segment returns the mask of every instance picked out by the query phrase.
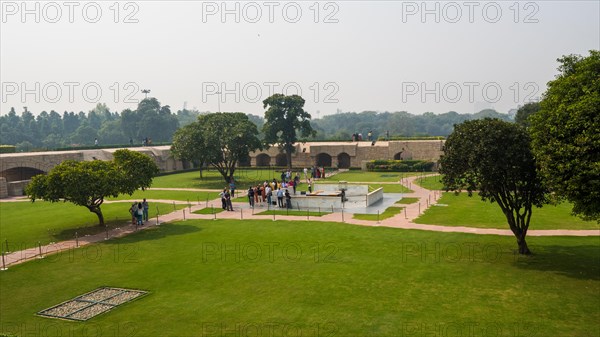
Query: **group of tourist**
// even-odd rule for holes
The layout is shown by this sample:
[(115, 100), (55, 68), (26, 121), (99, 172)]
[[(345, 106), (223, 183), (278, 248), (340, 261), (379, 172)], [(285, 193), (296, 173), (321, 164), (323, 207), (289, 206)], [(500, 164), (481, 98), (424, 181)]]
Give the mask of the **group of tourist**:
[[(362, 133), (356, 133), (352, 134), (352, 141), (363, 141), (363, 137)], [(373, 132), (374, 131), (370, 130), (367, 135), (367, 140), (370, 141), (374, 140), (373, 136)], [(387, 130), (386, 135), (389, 139), (389, 131), (388, 132)]]
[(149, 220), (148, 212), (149, 214), (149, 205), (145, 197), (142, 202), (134, 202), (131, 206), (129, 210), (131, 217), (132, 221), (132, 225), (136, 225), (143, 226), (143, 223)]
[[(280, 207), (284, 207), (291, 208), (291, 195), (288, 188), (292, 188), (295, 195), (296, 191), (296, 187), (299, 182), (299, 177), (298, 179), (287, 181), (283, 180), (279, 183), (275, 178), (270, 182), (265, 181), (261, 184), (254, 186), (250, 186), (248, 190), (248, 199), (250, 207), (253, 208), (257, 205), (263, 208), (264, 202), (268, 205), (274, 205), (276, 204)], [(273, 197), (274, 192), (277, 198), (277, 203), (274, 202)], [(285, 197), (286, 203), (282, 203)]]
[(231, 200), (233, 196), (234, 190), (235, 192), (235, 187), (232, 189), (224, 188), (222, 192), (220, 192), (219, 196), (220, 196), (222, 204), (222, 209), (228, 211), (233, 211), (232, 202)]

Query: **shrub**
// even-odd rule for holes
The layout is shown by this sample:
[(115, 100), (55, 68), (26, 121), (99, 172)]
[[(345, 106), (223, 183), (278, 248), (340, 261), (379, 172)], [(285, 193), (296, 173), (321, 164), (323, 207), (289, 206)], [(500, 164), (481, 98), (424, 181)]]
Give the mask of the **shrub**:
[(367, 163), (367, 170), (377, 172), (404, 172), (427, 171), (432, 171), (434, 164), (433, 162), (418, 160), (374, 160)]
[(12, 145), (0, 145), (0, 153), (15, 153), (16, 151), (16, 146)]

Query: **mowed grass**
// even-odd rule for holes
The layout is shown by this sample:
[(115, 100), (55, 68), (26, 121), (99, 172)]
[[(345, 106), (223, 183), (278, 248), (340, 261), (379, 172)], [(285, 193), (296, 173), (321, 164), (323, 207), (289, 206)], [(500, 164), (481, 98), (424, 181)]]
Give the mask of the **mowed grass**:
[[(209, 171), (203, 171), (203, 178), (200, 178), (199, 171), (174, 174), (162, 176), (154, 178), (153, 183), (151, 187), (172, 188), (189, 188), (210, 189), (221, 190), (228, 185), (218, 171), (212, 169)], [(236, 182), (236, 188), (239, 190), (247, 190), (249, 185), (255, 185), (267, 181), (271, 181), (275, 178), (280, 181), (281, 171), (252, 169), (237, 169), (234, 174)]]
[[(505, 217), (498, 205), (495, 203), (483, 202), (475, 192), (471, 198), (465, 192), (458, 195), (448, 192), (443, 194), (437, 204), (444, 204), (448, 206), (433, 206), (426, 210), (424, 214), (415, 219), (415, 223), (451, 226), (463, 226), (485, 228), (494, 228), (507, 229), (508, 225)], [(584, 221), (577, 217), (571, 215), (572, 204), (567, 203), (563, 203), (556, 206), (550, 205), (545, 205), (541, 208), (534, 207), (529, 229), (596, 229), (600, 228), (599, 222), (589, 221)]]
[(403, 208), (404, 207), (397, 207), (391, 206), (393, 207), (388, 207), (384, 212), (378, 215), (379, 214), (361, 214), (357, 213), (353, 215), (354, 220), (355, 219), (362, 220), (375, 221), (382, 220), (393, 217), (394, 216), (402, 212)]
[(218, 198), (219, 192), (190, 191), (164, 190), (159, 190), (149, 189), (144, 191), (139, 190), (130, 195), (125, 194), (115, 198), (109, 198), (106, 200), (141, 200), (144, 198), (150, 199), (167, 200), (188, 201), (193, 204), (197, 204), (199, 202), (206, 202), (207, 199), (212, 200)]
[(419, 175), (423, 173), (417, 172), (377, 172), (355, 171), (345, 171), (326, 178), (325, 180), (337, 181), (358, 182), (397, 182), (404, 178)]
[(441, 181), (441, 175), (434, 175), (436, 176), (431, 176), (420, 178), (416, 180), (415, 181), (416, 184), (426, 189), (433, 190), (442, 190), (444, 187)]
[(395, 203), (397, 204), (410, 204), (417, 203), (419, 200), (419, 198), (411, 197), (405, 197)]
[(310, 211), (293, 209), (273, 209), (271, 210), (266, 210), (259, 213), (254, 213), (257, 215), (268, 215), (295, 216), (303, 216), (316, 217), (320, 217), (324, 215), (329, 214), (329, 212)]
[(209, 215), (216, 214), (226, 211), (223, 208), (222, 209), (220, 204), (219, 207), (208, 207), (192, 212), (195, 214), (201, 214), (206, 215), (211, 214)]
[[(200, 336), (249, 335), (259, 327), (262, 336), (286, 336), (293, 330), (295, 336), (386, 336), (431, 335), (429, 331), (449, 331), (458, 336), (485, 336), (490, 334), (502, 336), (599, 336), (600, 244), (597, 237), (531, 237), (528, 241), (535, 256), (523, 257), (512, 255), (516, 245), (513, 237), (431, 232), (332, 223), (280, 221), (190, 220), (159, 226), (117, 239), (14, 266), (0, 273), (0, 306), (3, 333), (41, 335), (51, 327), (54, 335), (88, 336), (92, 330), (103, 336)], [(34, 316), (37, 312), (101, 286), (111, 286), (148, 290), (150, 295), (85, 322), (76, 323)]]
[[(2, 251), (6, 251), (5, 240), (9, 240), (9, 250), (14, 251), (37, 246), (38, 241), (43, 245), (50, 243), (73, 239), (76, 231), (79, 237), (105, 232), (105, 228), (98, 226), (98, 217), (93, 213), (89, 212), (87, 208), (64, 202), (53, 203), (41, 201), (34, 202), (0, 202), (0, 240), (2, 244)], [(120, 202), (116, 203), (106, 203), (101, 206), (106, 225), (111, 229), (129, 224), (131, 219), (129, 211), (131, 204), (127, 202)], [(149, 216), (154, 218), (157, 213), (157, 207), (161, 214), (173, 212), (173, 204), (155, 203), (150, 203)], [(176, 205), (177, 210), (186, 206), (184, 205)]]

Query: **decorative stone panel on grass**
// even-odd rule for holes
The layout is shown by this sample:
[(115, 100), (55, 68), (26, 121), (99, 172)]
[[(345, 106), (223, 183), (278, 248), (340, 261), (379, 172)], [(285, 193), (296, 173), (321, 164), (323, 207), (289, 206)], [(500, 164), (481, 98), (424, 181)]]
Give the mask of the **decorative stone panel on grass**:
[(49, 308), (41, 311), (36, 314), (47, 317), (78, 321), (85, 321), (98, 315), (113, 309), (118, 306), (146, 295), (147, 291), (118, 288), (104, 287), (95, 290)]

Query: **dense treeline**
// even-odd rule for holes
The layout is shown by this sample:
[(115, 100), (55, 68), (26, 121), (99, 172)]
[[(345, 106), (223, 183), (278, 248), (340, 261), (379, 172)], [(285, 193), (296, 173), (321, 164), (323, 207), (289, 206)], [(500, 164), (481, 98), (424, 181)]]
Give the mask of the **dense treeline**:
[[(104, 104), (99, 104), (89, 112), (69, 112), (43, 111), (36, 116), (26, 108), (19, 115), (13, 107), (8, 114), (0, 116), (0, 144), (17, 145), (17, 151), (26, 151), (38, 149), (53, 149), (77, 146), (92, 146), (97, 138), (100, 146), (119, 145), (132, 143), (139, 145), (146, 138), (152, 139), (153, 144), (171, 142), (174, 132), (180, 127), (195, 121), (200, 112), (187, 110), (182, 110), (172, 113), (168, 105), (162, 106), (156, 98), (148, 98), (141, 101), (135, 110), (126, 109), (120, 112), (113, 112)], [(454, 125), (469, 120), (489, 117), (509, 120), (509, 116), (492, 110), (484, 110), (475, 114), (460, 114), (453, 111), (441, 114), (436, 114), (428, 112), (421, 115), (413, 115), (406, 112), (385, 112), (381, 113), (370, 111), (358, 113), (352, 112), (335, 114), (311, 121), (311, 125), (316, 132), (315, 140), (350, 140), (353, 133), (362, 133), (365, 137), (372, 129), (374, 138), (385, 137), (388, 130), (390, 137), (439, 136), (448, 136), (452, 131)], [(247, 115), (260, 131), (264, 123), (263, 116)]]
[(18, 115), (14, 108), (0, 118), (0, 144), (17, 145), (17, 151), (26, 151), (36, 149), (53, 149), (74, 146), (92, 146), (97, 138), (100, 145), (123, 144), (141, 144), (143, 139), (148, 138), (155, 143), (170, 142), (174, 133), (180, 126), (194, 121), (197, 117), (197, 112), (185, 110), (172, 114), (168, 105), (162, 106), (156, 98), (148, 98), (141, 101), (135, 110), (127, 109), (119, 113), (113, 112), (104, 104), (99, 104), (86, 114), (82, 111), (78, 113), (65, 111), (61, 114), (53, 110), (49, 112), (43, 111), (36, 116), (26, 108)]
[(388, 130), (390, 137), (447, 136), (453, 131), (455, 125), (467, 120), (480, 119), (488, 117), (501, 119), (506, 121), (511, 120), (507, 114), (501, 114), (493, 110), (483, 110), (475, 114), (460, 114), (453, 111), (441, 114), (427, 112), (421, 115), (413, 115), (406, 112), (387, 112), (379, 113), (371, 111), (367, 111), (360, 113), (344, 113), (326, 116), (310, 123), (317, 132), (317, 139), (342, 140), (350, 140), (353, 133), (361, 133), (365, 139), (368, 132), (372, 130), (374, 138), (385, 137)]

